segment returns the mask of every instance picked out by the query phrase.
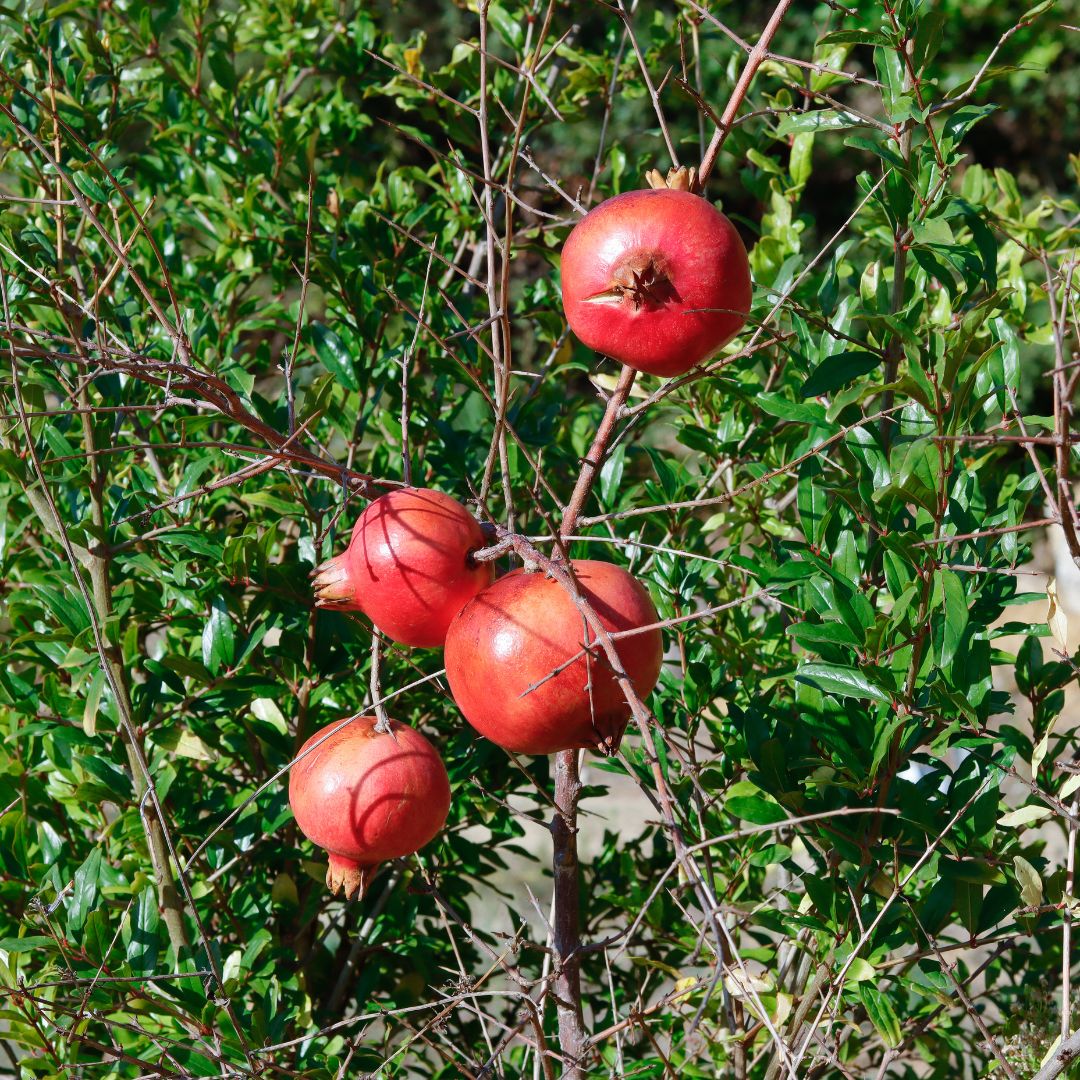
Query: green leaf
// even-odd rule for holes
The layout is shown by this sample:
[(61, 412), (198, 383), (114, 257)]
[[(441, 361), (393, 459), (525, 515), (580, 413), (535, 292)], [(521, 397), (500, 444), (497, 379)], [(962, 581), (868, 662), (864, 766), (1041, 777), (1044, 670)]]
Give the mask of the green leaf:
[(818, 46), (826, 46), (836, 44), (855, 44), (875, 46), (887, 46), (891, 44), (890, 39), (883, 32), (872, 30), (868, 28), (854, 28), (831, 31), (818, 39)]
[(21, 954), (55, 947), (55, 943), (52, 937), (36, 935), (22, 937), (9, 937), (0, 939), (0, 951), (12, 954)]
[(787, 815), (781, 806), (757, 796), (741, 796), (735, 795), (725, 800), (724, 806), (727, 811), (735, 817), (756, 824), (764, 825), (782, 822), (787, 819)]
[(829, 109), (824, 109), (801, 113), (788, 114), (781, 118), (776, 131), (777, 136), (783, 137), (804, 132), (813, 132), (844, 129), (864, 125), (864, 121), (850, 113)]
[(95, 846), (74, 875), (72, 890), (67, 912), (67, 931), (70, 938), (79, 934), (96, 900), (102, 856), (100, 847)]
[(764, 411), (771, 415), (787, 421), (821, 425), (826, 424), (826, 411), (819, 403), (795, 403), (778, 393), (758, 395), (754, 402)]
[(813, 648), (818, 645), (849, 646), (856, 646), (860, 643), (849, 628), (840, 622), (827, 622), (817, 623), (799, 622), (788, 626), (785, 631), (801, 645)]
[(129, 919), (124, 928), (123, 937), (126, 944), (126, 956), (133, 969), (142, 974), (151, 974), (155, 971), (159, 949), (157, 934), (159, 919), (156, 889), (151, 884), (141, 890), (135, 904), (131, 906)]
[(950, 148), (960, 143), (974, 125), (997, 110), (998, 106), (992, 104), (983, 106), (967, 105), (961, 106), (949, 114), (943, 128), (942, 137), (943, 148)]
[(905, 174), (909, 173), (908, 165), (898, 152), (874, 138), (856, 135), (845, 138), (845, 145), (870, 152), (881, 159), (888, 166), (899, 170)]
[(887, 1047), (892, 1048), (899, 1046), (902, 1040), (902, 1031), (899, 1020), (889, 999), (884, 995), (870, 982), (864, 981), (857, 984), (858, 997), (873, 1025)]
[(876, 370), (882, 365), (882, 359), (880, 355), (863, 351), (852, 351), (827, 357), (818, 364), (803, 383), (800, 391), (804, 399), (827, 394), (844, 386), (858, 378)]
[(205, 622), (202, 637), (202, 651), (203, 663), (210, 672), (216, 674), (231, 663), (234, 655), (235, 641), (233, 625), (223, 598), (218, 596), (212, 602), (209, 616)]
[(617, 495), (620, 489), (625, 465), (626, 451), (626, 444), (621, 442), (606, 458), (601, 468), (598, 483), (599, 488), (600, 502), (605, 509), (611, 510), (615, 508)]
[(820, 545), (830, 507), (830, 497), (822, 482), (823, 468), (817, 457), (810, 457), (800, 465), (797, 492), (797, 503), (800, 521), (804, 534), (812, 545)]
[(235, 91), (237, 84), (236, 72), (233, 61), (226, 51), (218, 47), (214, 47), (209, 50), (208, 57), (208, 64), (216, 82), (227, 91)]
[(345, 345), (339, 336), (323, 324), (314, 321), (311, 325), (311, 333), (314, 338), (316, 353), (322, 365), (344, 385), (350, 390), (359, 390), (359, 384), (357, 380), (353, 361)]
[(932, 599), (932, 606), (941, 611), (941, 617), (936, 621), (934, 639), (938, 662), (941, 667), (947, 667), (951, 664), (962, 641), (968, 624), (968, 603), (963, 584), (956, 572), (949, 570), (935, 571)]
[(93, 178), (88, 174), (80, 170), (74, 170), (71, 175), (72, 181), (82, 194), (92, 200), (103, 203), (108, 202), (109, 196), (107, 191)]
[(811, 663), (800, 666), (796, 674), (797, 680), (814, 686), (824, 692), (837, 696), (867, 699), (887, 704), (892, 704), (892, 695), (873, 683), (862, 671), (854, 668), (822, 663)]

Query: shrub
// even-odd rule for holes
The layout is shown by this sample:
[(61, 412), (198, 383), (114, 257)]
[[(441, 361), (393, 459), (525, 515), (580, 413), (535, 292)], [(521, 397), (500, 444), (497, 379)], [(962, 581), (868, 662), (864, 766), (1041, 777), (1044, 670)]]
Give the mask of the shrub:
[[(1068, 980), (1077, 780), (1064, 704), (1077, 670), (1060, 613), (1026, 565), (1047, 522), (1079, 560), (1070, 427), (1076, 379), (1077, 171), (1062, 133), (1076, 128), (1075, 16), (1044, 3), (1021, 15), (987, 5), (787, 6), (744, 101), (735, 87), (770, 13), (672, 4), (480, 3), (428, 5), (113, 0), (2, 7), (0, 291), (4, 324), (0, 438), (0, 721), (0, 1043), (20, 1075), (287, 1075), (936, 1076), (1065, 1067), (1072, 999)], [(665, 671), (615, 757), (588, 757), (579, 793), (574, 757), (515, 759), (474, 734), (448, 699), (439, 652), (389, 647), (357, 615), (315, 608), (308, 573), (338, 551), (378, 481), (407, 479), (466, 501), (504, 540), (499, 571), (554, 553), (561, 518), (614, 393), (613, 424), (574, 532), (573, 554), (618, 562), (648, 586), (665, 626)], [(629, 381), (567, 333), (559, 298), (559, 248), (582, 210), (672, 164), (698, 165), (730, 97), (735, 107), (707, 187), (746, 241), (755, 287), (748, 327), (714, 360), (680, 379)], [(327, 894), (320, 854), (299, 836), (287, 807), (287, 768), (313, 731), (378, 702), (438, 744), (454, 789), (447, 830), (419, 855), (385, 869), (355, 906)], [(1055, 1030), (1035, 1040), (1031, 1015)]]

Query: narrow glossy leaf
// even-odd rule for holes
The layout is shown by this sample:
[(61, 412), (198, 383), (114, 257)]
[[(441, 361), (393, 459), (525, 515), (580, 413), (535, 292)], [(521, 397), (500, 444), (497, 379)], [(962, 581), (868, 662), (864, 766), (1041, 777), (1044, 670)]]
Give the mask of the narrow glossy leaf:
[(827, 693), (842, 697), (862, 698), (888, 704), (892, 703), (892, 696), (869, 680), (863, 672), (855, 668), (819, 663), (811, 663), (800, 667), (796, 676), (798, 680), (806, 682)]
[(55, 943), (51, 937), (39, 935), (30, 935), (23, 937), (9, 937), (0, 939), (0, 952), (5, 952), (13, 954), (21, 954), (54, 947)]
[(864, 121), (850, 113), (828, 109), (788, 115), (783, 117), (777, 126), (777, 135), (786, 136), (802, 132), (814, 132), (828, 130), (838, 130), (863, 125)]
[(88, 915), (96, 900), (102, 855), (100, 847), (94, 847), (86, 859), (75, 873), (67, 913), (67, 930), (69, 935), (77, 935), (82, 929)]
[(862, 351), (854, 351), (826, 357), (811, 373), (800, 388), (803, 398), (812, 398), (826, 394), (845, 386), (856, 379), (873, 371), (880, 367), (882, 360), (879, 355)]
[(95, 179), (88, 174), (80, 170), (72, 172), (72, 181), (82, 194), (95, 201), (104, 203), (108, 201), (108, 193)]
[(756, 824), (769, 824), (776, 823), (786, 820), (788, 816), (782, 807), (757, 796), (730, 796), (724, 803), (725, 809), (735, 817)]
[(359, 389), (353, 360), (341, 338), (324, 324), (316, 322), (312, 324), (311, 330), (315, 343), (316, 352), (320, 361), (329, 373), (334, 375), (343, 385), (352, 390)]
[(215, 674), (231, 663), (234, 654), (235, 640), (232, 622), (223, 598), (217, 597), (212, 601), (209, 616), (205, 622), (202, 637), (202, 652), (203, 662), (207, 669)]
[(857, 987), (858, 995), (873, 1025), (886, 1045), (891, 1048), (899, 1046), (903, 1037), (899, 1020), (889, 999), (884, 995), (870, 982), (860, 982)]
[(156, 891), (151, 885), (143, 888), (130, 910), (129, 920), (125, 925), (123, 937), (126, 943), (126, 956), (133, 969), (142, 974), (153, 973), (156, 966), (159, 948), (157, 934), (159, 919)]

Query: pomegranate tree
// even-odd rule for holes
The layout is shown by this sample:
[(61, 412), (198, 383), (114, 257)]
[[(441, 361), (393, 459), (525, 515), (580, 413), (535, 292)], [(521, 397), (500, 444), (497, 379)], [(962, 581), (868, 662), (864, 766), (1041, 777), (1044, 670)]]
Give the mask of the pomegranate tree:
[(347, 551), (320, 565), (313, 574), (317, 605), (362, 612), (390, 639), (409, 646), (441, 647), (451, 620), (461, 608), (493, 579), (491, 564), (474, 564), (470, 553), (484, 546), (485, 537), (478, 523), (458, 501), (439, 491), (409, 487), (393, 491), (373, 501), (356, 521)]
[(332, 893), (342, 892), (347, 899), (361, 895), (379, 863), (416, 852), (437, 835), (445, 823), (450, 804), (450, 788), (446, 769), (437, 751), (422, 734), (409, 726), (391, 720), (389, 733), (375, 731), (376, 718), (365, 715), (334, 731), (342, 722), (326, 726), (306, 741), (300, 755), (314, 747), (291, 768), (289, 786), (290, 804), (301, 832), (330, 855), (326, 882)]
[(625, 193), (606, 200), (586, 215), (571, 232), (562, 252), (562, 288), (564, 309), (571, 329), (586, 346), (638, 370), (663, 377), (678, 376), (713, 355), (741, 329), (751, 303), (751, 284), (748, 260), (742, 241), (731, 222), (705, 198), (687, 191), (662, 188)]
[[(445, 663), (452, 696), (471, 725), (495, 743), (513, 752), (543, 755), (571, 748), (592, 747), (609, 754), (618, 746), (631, 712), (603, 651), (564, 585), (542, 573), (517, 569), (500, 578), (466, 605), (450, 626), (446, 641)], [(581, 593), (609, 632), (631, 631), (657, 622), (656, 611), (646, 590), (625, 570), (608, 562), (578, 559), (571, 567)], [(645, 697), (657, 682), (662, 658), (661, 632), (654, 628), (616, 640), (614, 647), (639, 696)]]

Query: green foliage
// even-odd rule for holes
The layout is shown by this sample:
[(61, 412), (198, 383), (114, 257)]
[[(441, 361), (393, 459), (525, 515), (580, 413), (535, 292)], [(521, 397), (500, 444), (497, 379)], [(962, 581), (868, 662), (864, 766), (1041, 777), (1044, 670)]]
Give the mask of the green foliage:
[[(495, 1058), (506, 1076), (534, 1075), (538, 1030), (558, 1050), (547, 935), (550, 763), (511, 759), (465, 726), (441, 682), (439, 653), (388, 649), (381, 674), (391, 713), (430, 734), (447, 761), (455, 796), (446, 833), (418, 856), (384, 870), (362, 902), (348, 907), (325, 894), (321, 856), (295, 831), (283, 773), (309, 733), (370, 703), (370, 626), (313, 606), (308, 573), (343, 545), (371, 477), (437, 486), (548, 546), (615, 374), (567, 334), (558, 298), (559, 249), (577, 212), (669, 162), (637, 52), (650, 70), (679, 160), (696, 163), (735, 80), (745, 53), (692, 4), (638, 5), (627, 28), (609, 5), (490, 3), (481, 55), (479, 4), (112, 2), (0, 6), (0, 256), (5, 354), (0, 404), (0, 1038), (20, 1076), (111, 1075), (477, 1075)], [(1059, 1024), (1063, 911), (1073, 903), (1062, 857), (1073, 795), (1071, 733), (1060, 719), (1077, 667), (1028, 605), (1031, 523), (1070, 510), (1068, 422), (1075, 341), (1077, 177), (1061, 132), (1077, 129), (1076, 10), (901, 2), (790, 10), (721, 154), (711, 189), (746, 237), (756, 286), (750, 324), (708, 371), (680, 383), (640, 377), (580, 527), (576, 552), (623, 562), (647, 584), (665, 620), (668, 650), (650, 733), (631, 728), (617, 759), (589, 759), (581, 823), (586, 1028), (598, 1035), (590, 1075), (782, 1076), (776, 1034), (805, 1075), (973, 1076), (1003, 1056), (1019, 1070), (1038, 1067)], [(716, 15), (752, 42), (769, 13), (720, 10)]]

